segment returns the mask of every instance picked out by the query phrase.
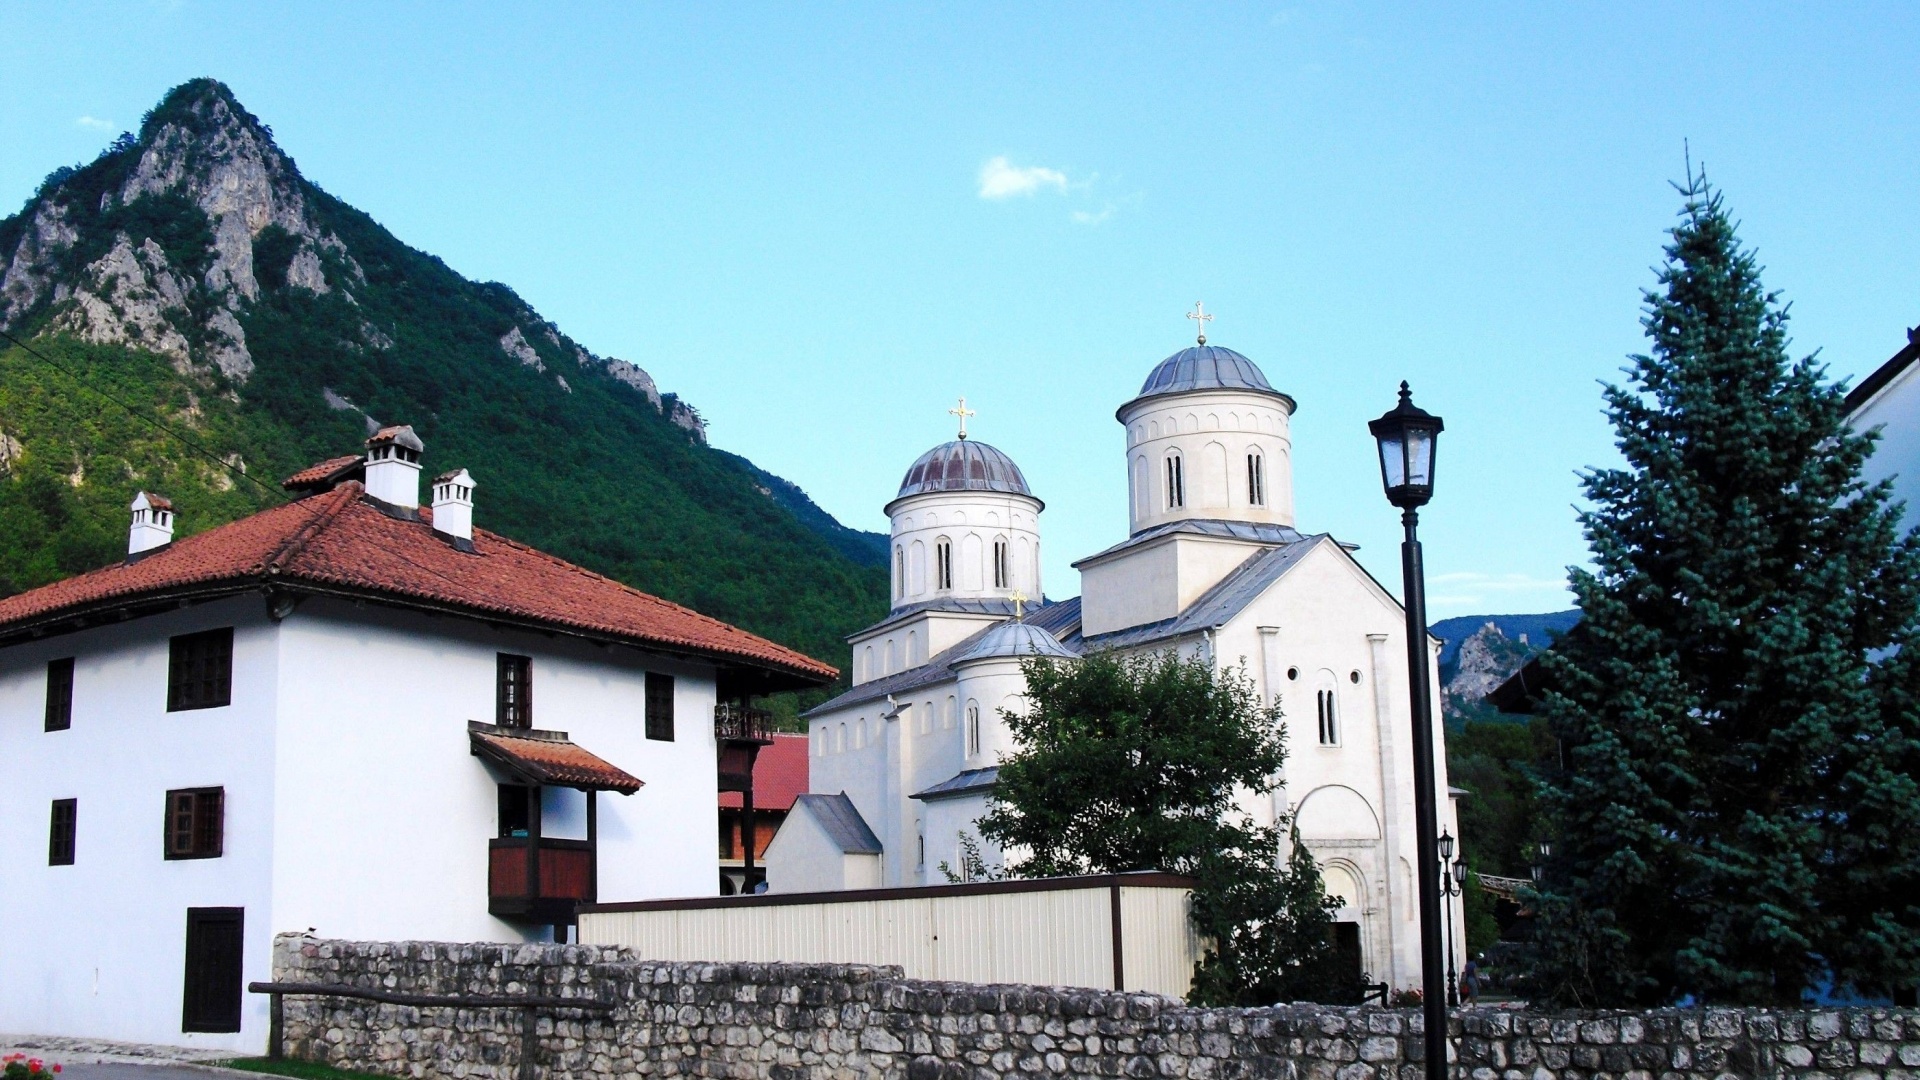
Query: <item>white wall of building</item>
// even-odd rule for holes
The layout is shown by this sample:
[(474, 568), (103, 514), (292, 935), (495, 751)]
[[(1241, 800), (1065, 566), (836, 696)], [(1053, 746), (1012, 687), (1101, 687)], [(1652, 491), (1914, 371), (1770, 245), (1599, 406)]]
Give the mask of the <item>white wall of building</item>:
[(812, 892), (881, 887), (883, 883), (883, 855), (848, 852), (829, 835), (802, 802), (787, 815), (765, 853), (768, 891), (780, 893)]
[[(240, 1034), (182, 1034), (186, 915), (188, 907), (245, 908), (245, 980), (269, 980), (269, 941), (277, 929), (272, 892), (277, 635), (259, 596), (221, 601), (0, 650), (0, 754), (12, 774), (0, 802), (0, 863), (8, 868), (5, 930), (0, 939), (0, 1016), (9, 1030), (55, 1035), (90, 1036), (257, 1052), (265, 1042), (265, 1000), (249, 1001)], [(222, 708), (166, 712), (170, 636), (225, 626), (235, 627), (232, 704)], [(225, 788), (224, 854), (219, 858), (169, 861), (162, 856), (166, 791), (212, 785)], [(71, 729), (45, 732), (46, 663), (60, 657), (76, 658)], [(47, 865), (51, 801), (77, 798), (75, 863), (69, 866)]]
[(1893, 477), (1895, 497), (1908, 504), (1902, 527), (1909, 529), (1920, 523), (1920, 363), (1910, 365), (1855, 411), (1850, 419), (1855, 431), (1880, 430), (1880, 441), (1862, 472), (1870, 482)]
[[(927, 492), (894, 501), (888, 508), (892, 524), (893, 596), (895, 606), (946, 598), (1005, 598), (1017, 589), (1033, 599), (1042, 595), (1038, 523), (1041, 504), (1030, 496), (992, 491)], [(943, 541), (951, 547), (953, 563), (952, 587), (942, 588), (936, 571), (937, 552)], [(996, 585), (992, 556), (996, 540), (1008, 544), (1008, 580)]]
[[(1160, 396), (1128, 405), (1119, 417), (1126, 431), (1130, 534), (1172, 521), (1194, 518), (1216, 518), (1292, 525), (1294, 520), (1289, 408), (1282, 399), (1245, 390), (1208, 390)], [(1248, 481), (1248, 455), (1259, 457), (1263, 479), (1260, 504), (1252, 501)], [(1168, 484), (1167, 459), (1181, 458), (1182, 490), (1177, 501)]]
[[(469, 750), (467, 721), (493, 722), (497, 652), (532, 656), (534, 726), (557, 731), (646, 782), (636, 795), (599, 794), (599, 893), (610, 900), (714, 895), (717, 822), (712, 668), (638, 652), (378, 607), (312, 598), (276, 625), (259, 597), (248, 595), (0, 650), (0, 751), (16, 773), (0, 803), (0, 856), (15, 874), (0, 942), (0, 1015), (11, 1030), (258, 1051), (265, 1045), (266, 1000), (247, 995), (240, 1034), (181, 1033), (187, 907), (245, 908), (244, 980), (267, 980), (272, 934), (315, 928), (320, 934), (361, 939), (522, 940), (547, 934), (487, 914), (487, 843), (497, 832), (497, 775)], [(224, 708), (165, 712), (170, 635), (235, 626), (232, 704)], [(161, 857), (164, 796), (171, 789), (214, 786), (225, 789), (223, 854), (220, 858), (170, 861)], [(648, 670), (676, 676), (675, 741), (645, 739), (644, 682)], [(72, 728), (43, 731), (47, 660), (76, 656)], [(75, 866), (47, 866), (50, 804), (59, 797), (79, 799)], [(585, 795), (549, 789), (547, 835), (585, 837)]]

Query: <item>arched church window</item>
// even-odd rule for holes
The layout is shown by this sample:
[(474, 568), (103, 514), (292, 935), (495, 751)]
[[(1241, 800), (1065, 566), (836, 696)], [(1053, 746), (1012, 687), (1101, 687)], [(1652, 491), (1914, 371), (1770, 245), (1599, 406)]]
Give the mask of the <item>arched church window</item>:
[(1147, 458), (1142, 455), (1135, 458), (1131, 472), (1132, 486), (1132, 496), (1136, 519), (1144, 518), (1150, 513), (1149, 468)]
[(1003, 538), (994, 540), (992, 549), (993, 579), (994, 589), (1004, 589), (1012, 586), (1007, 541)]
[(1316, 695), (1317, 705), (1319, 744), (1325, 746), (1334, 746), (1339, 744), (1339, 722), (1337, 710), (1337, 695), (1333, 689), (1326, 688), (1318, 691)]
[(966, 753), (970, 756), (979, 755), (981, 747), (981, 737), (980, 710), (977, 702), (970, 700), (967, 705), (966, 722)]
[(951, 590), (954, 586), (952, 545), (950, 540), (943, 537), (936, 542), (935, 555), (936, 590)]
[(1249, 505), (1258, 507), (1266, 505), (1262, 455), (1256, 451), (1248, 454), (1247, 459), (1248, 499)]
[(904, 597), (906, 585), (905, 570), (904, 549), (897, 544), (894, 549), (894, 595), (896, 600)]
[(949, 730), (954, 726), (956, 714), (956, 698), (951, 695), (946, 700), (945, 707), (942, 714), (942, 727)]
[(892, 674), (900, 670), (897, 642), (890, 637), (886, 642), (885, 649), (885, 656), (886, 664), (883, 674)]
[(867, 724), (865, 718), (860, 718), (856, 725), (854, 739), (854, 749), (864, 748), (867, 744)]
[(875, 668), (875, 655), (873, 646), (869, 645), (863, 649), (861, 668), (861, 676), (864, 681), (878, 677)]
[(1185, 490), (1184, 463), (1181, 455), (1177, 453), (1170, 453), (1165, 460), (1165, 488), (1167, 509), (1182, 509), (1186, 503)]
[(844, 752), (847, 748), (847, 724), (843, 722), (838, 725), (835, 752)]

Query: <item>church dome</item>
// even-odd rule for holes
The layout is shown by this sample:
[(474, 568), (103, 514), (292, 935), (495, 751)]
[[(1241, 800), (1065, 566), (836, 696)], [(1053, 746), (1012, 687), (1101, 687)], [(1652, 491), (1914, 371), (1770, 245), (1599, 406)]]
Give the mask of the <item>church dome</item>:
[(1139, 393), (1140, 397), (1207, 389), (1245, 389), (1276, 393), (1253, 361), (1233, 350), (1218, 346), (1198, 345), (1181, 350), (1165, 359), (1148, 375)]
[(1011, 621), (999, 624), (988, 630), (972, 645), (953, 658), (948, 664), (959, 664), (971, 661), (1006, 658), (1020, 659), (1032, 656), (1078, 658), (1045, 629), (1021, 621)]
[(908, 470), (896, 498), (935, 492), (962, 491), (988, 491), (1010, 493), (1033, 497), (1021, 471), (1011, 458), (993, 446), (971, 439), (957, 439), (934, 447), (919, 457)]

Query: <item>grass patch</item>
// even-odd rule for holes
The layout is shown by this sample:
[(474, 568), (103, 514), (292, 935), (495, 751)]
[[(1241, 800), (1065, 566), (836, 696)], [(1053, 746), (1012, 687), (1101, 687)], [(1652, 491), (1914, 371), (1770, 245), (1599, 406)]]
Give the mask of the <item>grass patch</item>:
[(298, 1080), (394, 1080), (382, 1074), (344, 1070), (322, 1064), (292, 1059), (272, 1059), (264, 1057), (248, 1057), (213, 1063), (228, 1068), (294, 1078)]

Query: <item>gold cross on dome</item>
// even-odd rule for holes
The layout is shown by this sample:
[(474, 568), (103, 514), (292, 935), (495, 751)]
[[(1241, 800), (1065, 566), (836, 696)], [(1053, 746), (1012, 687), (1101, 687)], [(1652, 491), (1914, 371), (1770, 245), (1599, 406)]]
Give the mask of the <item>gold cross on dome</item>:
[(1185, 317), (1196, 322), (1198, 327), (1198, 344), (1204, 345), (1206, 341), (1206, 324), (1214, 319), (1213, 315), (1205, 313), (1202, 302), (1197, 300), (1194, 307), (1194, 311), (1187, 313)]
[(949, 414), (959, 417), (959, 430), (958, 437), (963, 440), (967, 439), (966, 422), (968, 417), (977, 415), (976, 411), (966, 408), (966, 400), (963, 396), (959, 398), (957, 407), (947, 410)]
[(1017, 621), (1022, 620), (1024, 615), (1023, 606), (1029, 598), (1021, 591), (1017, 589), (1010, 594), (1010, 598), (1014, 604), (1014, 616)]

